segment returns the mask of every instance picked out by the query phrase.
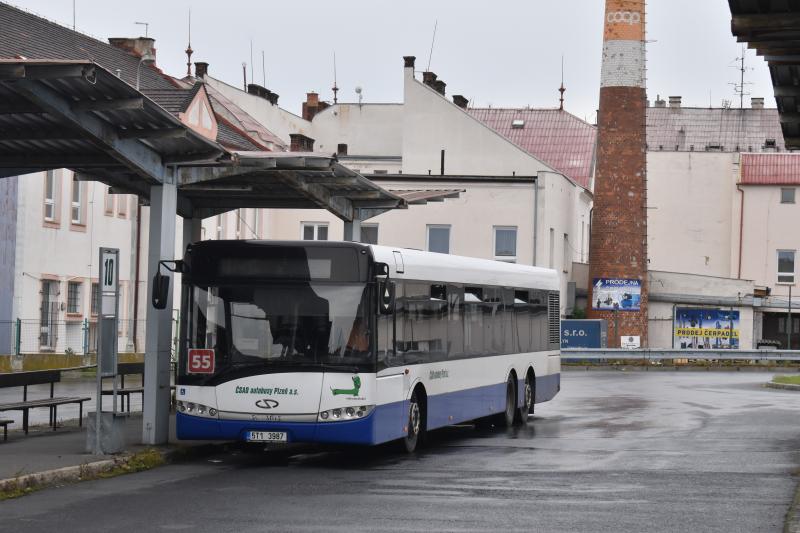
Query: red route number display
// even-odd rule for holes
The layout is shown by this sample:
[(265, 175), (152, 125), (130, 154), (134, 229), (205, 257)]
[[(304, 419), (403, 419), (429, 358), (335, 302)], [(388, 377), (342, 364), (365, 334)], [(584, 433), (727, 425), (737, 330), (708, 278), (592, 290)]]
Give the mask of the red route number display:
[(213, 374), (214, 372), (215, 361), (214, 350), (212, 349), (189, 349), (188, 354), (188, 361), (187, 370), (190, 373), (205, 374)]

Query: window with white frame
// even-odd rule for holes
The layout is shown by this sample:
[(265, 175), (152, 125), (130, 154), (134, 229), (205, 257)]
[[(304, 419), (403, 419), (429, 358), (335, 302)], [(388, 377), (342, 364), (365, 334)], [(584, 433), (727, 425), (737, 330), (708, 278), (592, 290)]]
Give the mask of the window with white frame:
[(778, 279), (778, 283), (785, 284), (794, 284), (795, 280), (795, 256), (796, 252), (793, 250), (780, 250), (777, 252), (778, 266), (777, 273)]
[(360, 242), (366, 244), (372, 244), (374, 245), (378, 244), (378, 224), (362, 224), (360, 229), (361, 235)]
[(73, 177), (72, 185), (71, 206), (71, 222), (74, 224), (83, 224), (81, 199), (82, 191), (82, 182), (77, 179), (78, 178)]
[(427, 225), (427, 250), (433, 252), (449, 254), (450, 252), (450, 233), (451, 227), (448, 225)]
[(56, 189), (55, 172), (51, 170), (46, 172), (45, 181), (45, 187), (44, 204), (45, 212), (44, 217), (46, 221), (50, 222), (55, 221), (56, 209)]
[(517, 227), (513, 226), (494, 226), (494, 255), (495, 259), (510, 262), (516, 262), (517, 254)]
[(67, 288), (67, 313), (75, 314), (80, 313), (80, 296), (81, 282), (69, 281)]
[(328, 241), (328, 223), (308, 222), (303, 222), (301, 225), (301, 236), (302, 240), (313, 240)]
[(781, 188), (781, 204), (795, 204), (795, 188)]

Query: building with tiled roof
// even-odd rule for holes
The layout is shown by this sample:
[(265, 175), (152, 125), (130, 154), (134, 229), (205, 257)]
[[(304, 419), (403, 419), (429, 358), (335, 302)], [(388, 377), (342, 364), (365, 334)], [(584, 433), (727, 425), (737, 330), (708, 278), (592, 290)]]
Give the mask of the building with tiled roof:
[(571, 179), (585, 188), (591, 188), (591, 181), (593, 176), (597, 131), (596, 127), (563, 110), (555, 109), (503, 108), (467, 108), (470, 114), (509, 140)]

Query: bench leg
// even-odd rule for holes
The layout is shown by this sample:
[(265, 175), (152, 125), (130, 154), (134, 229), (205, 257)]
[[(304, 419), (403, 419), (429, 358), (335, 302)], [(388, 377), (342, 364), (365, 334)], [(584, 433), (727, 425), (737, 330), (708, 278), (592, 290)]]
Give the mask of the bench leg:
[(53, 406), (53, 426), (52, 424), (53, 431), (55, 431), (57, 427), (57, 406)]
[(28, 433), (28, 409), (26, 408), (24, 409), (23, 410), (23, 429), (26, 436)]
[(79, 427), (82, 427), (82, 417), (83, 419), (82, 412), (83, 401), (79, 402)]

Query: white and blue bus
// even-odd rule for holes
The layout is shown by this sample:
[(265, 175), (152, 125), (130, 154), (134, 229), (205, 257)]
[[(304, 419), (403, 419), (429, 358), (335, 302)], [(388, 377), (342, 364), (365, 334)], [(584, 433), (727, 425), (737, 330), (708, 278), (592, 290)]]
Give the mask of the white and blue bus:
[(560, 391), (559, 298), (557, 274), (551, 270), (429, 252), (345, 242), (207, 241), (190, 245), (179, 267), (183, 282), (178, 373), (176, 382), (177, 436), (181, 439), (215, 439), (257, 442), (310, 442), (372, 445), (397, 440), (412, 452), (427, 431), (449, 425), (490, 417), (500, 424), (525, 423), (535, 403), (548, 401)]

